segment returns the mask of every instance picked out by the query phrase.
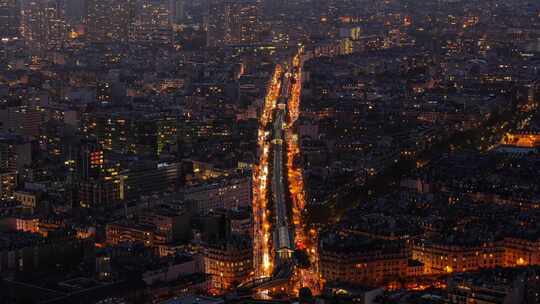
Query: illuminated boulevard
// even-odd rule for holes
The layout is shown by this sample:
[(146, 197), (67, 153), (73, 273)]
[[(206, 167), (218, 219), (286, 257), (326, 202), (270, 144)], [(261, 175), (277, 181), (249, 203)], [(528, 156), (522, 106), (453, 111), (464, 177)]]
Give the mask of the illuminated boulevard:
[(254, 273), (252, 278), (239, 286), (240, 290), (252, 292), (256, 297), (269, 298), (275, 295), (297, 296), (300, 288), (307, 287), (314, 293), (318, 293), (320, 289), (320, 279), (317, 268), (316, 234), (314, 230), (307, 232), (302, 216), (305, 205), (305, 197), (302, 173), (295, 160), (300, 156), (298, 138), (295, 132), (294, 125), (299, 116), (300, 100), (302, 85), (302, 50), (295, 55), (276, 66), (266, 97), (258, 131), (259, 163), (254, 170), (253, 190), (254, 196), (253, 206), (254, 224)]

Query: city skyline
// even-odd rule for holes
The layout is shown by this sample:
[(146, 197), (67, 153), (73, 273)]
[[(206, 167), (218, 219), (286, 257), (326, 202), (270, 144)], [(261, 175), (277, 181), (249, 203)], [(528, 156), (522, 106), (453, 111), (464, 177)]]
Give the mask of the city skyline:
[(253, 303), (486, 304), (540, 304), (540, 109), (540, 2), (533, 0), (285, 0), (0, 0), (0, 302), (8, 304), (30, 303), (133, 304)]

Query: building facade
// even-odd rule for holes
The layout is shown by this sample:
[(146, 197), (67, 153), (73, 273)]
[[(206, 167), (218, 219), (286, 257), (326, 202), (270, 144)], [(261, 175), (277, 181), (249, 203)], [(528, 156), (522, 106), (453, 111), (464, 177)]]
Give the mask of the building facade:
[(235, 287), (247, 279), (252, 271), (253, 267), (252, 250), (246, 241), (229, 241), (225, 244), (216, 245), (206, 244), (202, 249), (203, 257), (204, 272), (212, 276), (212, 287), (219, 291), (225, 291)]
[(17, 0), (0, 0), (0, 41), (4, 41), (7, 42), (19, 38), (20, 34), (20, 8)]

